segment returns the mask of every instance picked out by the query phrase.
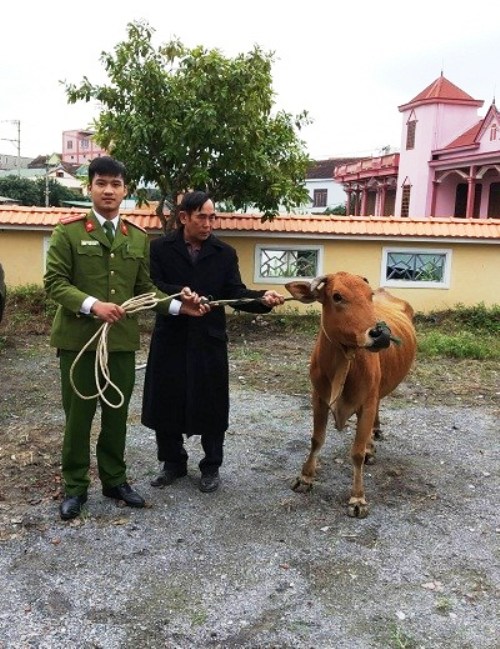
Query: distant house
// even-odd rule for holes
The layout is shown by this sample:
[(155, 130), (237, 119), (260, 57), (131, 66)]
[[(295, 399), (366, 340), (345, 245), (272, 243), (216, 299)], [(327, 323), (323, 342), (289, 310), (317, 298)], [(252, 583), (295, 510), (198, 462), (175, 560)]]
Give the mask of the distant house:
[(336, 181), (341, 184), (347, 195), (348, 214), (361, 215), (415, 217), (500, 218), (500, 114), (493, 101), (484, 118), (480, 118), (477, 112), (484, 102), (473, 98), (442, 75), (407, 103), (398, 107), (402, 117), (401, 153), (365, 159), (337, 166), (334, 175)]
[(32, 158), (14, 155), (4, 154), (0, 154), (0, 170), (10, 170), (14, 172), (20, 168), (26, 167), (32, 160)]
[(334, 208), (340, 205), (344, 205), (346, 201), (346, 194), (342, 185), (335, 181), (334, 176), (334, 171), (337, 166), (355, 162), (360, 158), (329, 158), (325, 159), (312, 161), (307, 172), (305, 185), (309, 193), (310, 199), (309, 203), (303, 206), (300, 211), (302, 213), (323, 213), (329, 208)]
[[(86, 192), (86, 189), (75, 175), (73, 168), (60, 162), (58, 156), (54, 153), (48, 162), (46, 156), (40, 156), (30, 162), (29, 166), (18, 170), (0, 170), (0, 178), (3, 177), (15, 175), (21, 178), (32, 180), (45, 179), (54, 180), (65, 187), (72, 190), (82, 193)], [(51, 159), (55, 164), (49, 163)]]
[(73, 130), (63, 131), (62, 158), (62, 162), (69, 163), (77, 165), (81, 165), (89, 162), (95, 158), (106, 154), (106, 151), (97, 145), (93, 138), (94, 131), (86, 129)]

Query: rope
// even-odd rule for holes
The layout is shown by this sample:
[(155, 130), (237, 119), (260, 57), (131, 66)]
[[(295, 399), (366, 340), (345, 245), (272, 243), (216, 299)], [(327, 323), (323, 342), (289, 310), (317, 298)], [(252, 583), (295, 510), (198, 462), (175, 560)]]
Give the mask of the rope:
[[(71, 366), (69, 376), (71, 386), (78, 397), (84, 400), (90, 400), (98, 397), (109, 406), (116, 409), (121, 407), (124, 402), (124, 396), (119, 388), (111, 379), (108, 366), (108, 335), (111, 324), (104, 322), (80, 351)], [(84, 395), (77, 389), (74, 379), (74, 368), (84, 353), (97, 338), (94, 373), (97, 391), (94, 395)], [(121, 304), (127, 315), (154, 308), (159, 303), (168, 299), (181, 297), (182, 293), (178, 293), (164, 298), (157, 298), (155, 293), (151, 292), (134, 297)], [(218, 306), (233, 305), (261, 301), (260, 298), (245, 298), (233, 300), (211, 300), (204, 298), (200, 303), (211, 306)], [(111, 403), (103, 394), (109, 386), (117, 393), (119, 398), (116, 404)], [(285, 301), (295, 299), (291, 297), (284, 297)], [(104, 383), (101, 387), (102, 379), (104, 379)]]
[[(262, 302), (262, 298), (242, 298), (238, 299), (216, 300), (211, 300), (207, 298), (201, 298), (201, 304), (206, 304), (210, 306), (230, 306), (235, 307), (239, 304), (246, 304), (258, 302)], [(296, 300), (297, 298), (290, 296), (286, 296), (288, 297), (284, 297), (284, 301)]]
[[(118, 386), (112, 382), (109, 371), (108, 364), (108, 335), (111, 324), (104, 322), (80, 351), (71, 366), (69, 376), (71, 385), (75, 393), (83, 400), (90, 400), (99, 397), (109, 406), (113, 408), (120, 408), (124, 402), (124, 396)], [(75, 384), (74, 379), (74, 368), (83, 354), (93, 342), (98, 337), (94, 370), (97, 392), (92, 395), (84, 395), (80, 393)], [(181, 293), (162, 298), (157, 298), (155, 293), (151, 292), (136, 296), (125, 301), (121, 306), (125, 311), (127, 315), (154, 308), (160, 302), (181, 296)], [(104, 395), (105, 390), (109, 387), (114, 389), (119, 398), (118, 403), (114, 404), (109, 401)], [(104, 384), (102, 387), (100, 378), (104, 378)]]

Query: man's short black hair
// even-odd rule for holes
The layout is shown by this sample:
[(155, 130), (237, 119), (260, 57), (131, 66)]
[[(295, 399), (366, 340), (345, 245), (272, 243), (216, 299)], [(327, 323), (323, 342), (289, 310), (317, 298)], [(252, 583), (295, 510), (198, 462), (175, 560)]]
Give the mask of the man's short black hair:
[(93, 177), (97, 174), (102, 175), (106, 175), (123, 178), (124, 182), (126, 182), (126, 169), (123, 163), (110, 156), (103, 156), (93, 159), (91, 162), (88, 169), (88, 176), (89, 184), (92, 184)]
[(195, 211), (199, 209), (204, 205), (207, 200), (211, 200), (209, 194), (203, 191), (196, 191), (192, 191), (185, 194), (177, 210), (185, 212), (190, 215)]

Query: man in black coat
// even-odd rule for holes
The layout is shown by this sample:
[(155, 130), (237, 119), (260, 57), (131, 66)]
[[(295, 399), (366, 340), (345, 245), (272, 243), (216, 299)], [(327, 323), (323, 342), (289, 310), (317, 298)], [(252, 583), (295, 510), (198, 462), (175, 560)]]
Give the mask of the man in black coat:
[[(162, 487), (187, 474), (187, 453), (184, 447), (184, 436), (200, 435), (204, 456), (199, 465), (201, 473), (200, 489), (205, 492), (215, 491), (219, 485), (219, 468), (222, 464), (224, 439), (229, 417), (229, 388), (226, 319), (224, 307), (213, 307), (203, 318), (192, 318), (175, 314), (181, 303), (173, 300), (168, 316), (158, 314), (151, 340), (145, 378), (142, 413), (142, 423), (156, 432), (158, 460), (164, 464), (161, 473), (150, 483), (154, 486)], [(179, 228), (151, 242), (150, 249), (151, 278), (159, 289), (169, 294), (178, 292), (187, 285), (199, 295), (214, 300), (257, 298), (255, 303), (240, 305), (239, 309), (263, 314), (285, 301), (277, 291), (259, 291), (247, 289), (241, 278), (235, 250), (212, 234), (215, 217), (214, 204), (205, 192), (195, 191), (186, 194), (179, 208)]]

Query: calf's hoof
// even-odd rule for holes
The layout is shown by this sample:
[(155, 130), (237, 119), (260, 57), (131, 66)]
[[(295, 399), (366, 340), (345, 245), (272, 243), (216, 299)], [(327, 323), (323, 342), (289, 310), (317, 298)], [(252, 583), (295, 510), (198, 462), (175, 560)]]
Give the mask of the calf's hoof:
[(313, 486), (312, 480), (306, 479), (302, 476), (298, 476), (293, 482), (291, 486), (292, 490), (298, 492), (306, 493), (311, 491)]
[(368, 515), (369, 511), (368, 505), (364, 499), (358, 498), (351, 498), (348, 504), (347, 514), (351, 517), (358, 518), (364, 518)]

